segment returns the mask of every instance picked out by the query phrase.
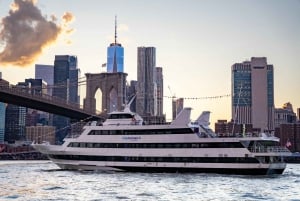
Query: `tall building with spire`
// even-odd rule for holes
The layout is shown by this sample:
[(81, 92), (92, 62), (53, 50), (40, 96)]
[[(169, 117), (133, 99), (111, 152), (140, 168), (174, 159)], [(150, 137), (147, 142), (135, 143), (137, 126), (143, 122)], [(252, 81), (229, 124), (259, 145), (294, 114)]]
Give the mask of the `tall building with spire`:
[(117, 42), (117, 17), (115, 17), (115, 31), (114, 42), (110, 44), (110, 45), (107, 49), (107, 72), (110, 73), (124, 72), (124, 49), (121, 44)]

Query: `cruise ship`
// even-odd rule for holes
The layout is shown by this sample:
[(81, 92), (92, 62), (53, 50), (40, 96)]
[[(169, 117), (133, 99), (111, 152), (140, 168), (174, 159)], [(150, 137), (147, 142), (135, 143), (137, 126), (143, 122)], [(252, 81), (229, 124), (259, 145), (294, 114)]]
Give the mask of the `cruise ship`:
[(170, 124), (158, 125), (144, 125), (143, 119), (137, 114), (130, 111), (129, 107), (125, 107), (123, 111), (117, 111), (110, 113), (108, 117), (103, 123), (91, 122), (84, 126), (80, 135), (76, 137), (66, 137), (62, 145), (51, 145), (46, 142), (39, 144), (31, 144), (34, 148), (44, 154), (62, 169), (75, 170), (122, 171), (141, 172), (168, 172), (181, 173), (186, 172), (255, 175), (282, 174), (286, 167), (286, 164), (283, 158), (292, 154), (284, 147), (280, 147), (278, 138), (263, 134), (257, 137), (217, 137), (215, 133), (210, 129), (208, 123), (209, 113), (205, 112), (201, 115), (196, 122), (191, 123), (190, 118), (191, 108), (184, 108), (175, 119)]

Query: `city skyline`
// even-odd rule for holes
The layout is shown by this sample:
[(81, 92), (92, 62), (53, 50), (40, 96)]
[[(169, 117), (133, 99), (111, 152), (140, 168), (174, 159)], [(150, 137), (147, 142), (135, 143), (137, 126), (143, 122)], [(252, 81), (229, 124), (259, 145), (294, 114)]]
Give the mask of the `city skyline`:
[[(124, 72), (128, 73), (127, 81), (137, 80), (137, 47), (142, 46), (151, 46), (156, 47), (157, 66), (163, 66), (164, 84), (164, 95), (180, 97), (207, 97), (231, 94), (231, 66), (252, 57), (265, 57), (274, 67), (274, 92), (275, 108), (281, 107), (285, 102), (292, 102), (295, 112), (300, 106), (300, 99), (298, 94), (300, 90), (300, 66), (297, 60), (300, 50), (300, 28), (298, 24), (300, 17), (300, 2), (296, 0), (282, 1), (196, 1), (137, 1), (124, 2), (120, 1), (88, 1), (84, 3), (75, 1), (71, 5), (66, 1), (53, 1), (39, 0), (36, 5), (41, 11), (43, 15), (54, 15), (59, 18), (69, 11), (76, 19), (68, 26), (75, 31), (71, 34), (60, 35), (56, 42), (44, 48), (33, 64), (26, 67), (18, 67), (14, 65), (4, 65), (0, 63), (0, 70), (3, 78), (14, 84), (28, 78), (34, 78), (34, 64), (54, 65), (54, 55), (64, 55), (69, 54), (78, 56), (78, 65), (83, 73), (95, 73), (103, 71), (101, 64), (105, 63), (107, 56), (106, 52), (107, 44), (114, 40), (114, 16), (118, 15), (118, 40), (124, 48)], [(231, 119), (231, 101), (230, 96), (218, 99), (185, 100), (185, 107), (193, 107), (192, 119), (196, 119), (202, 111), (211, 111), (211, 121), (212, 125), (218, 119)], [(8, 16), (10, 6), (13, 1), (0, 1), (0, 19)], [(167, 115), (167, 119), (171, 119), (172, 113), (172, 99), (164, 98), (164, 111)], [(4, 49), (4, 43), (0, 41), (0, 54)], [(0, 26), (1, 31), (4, 26)]]

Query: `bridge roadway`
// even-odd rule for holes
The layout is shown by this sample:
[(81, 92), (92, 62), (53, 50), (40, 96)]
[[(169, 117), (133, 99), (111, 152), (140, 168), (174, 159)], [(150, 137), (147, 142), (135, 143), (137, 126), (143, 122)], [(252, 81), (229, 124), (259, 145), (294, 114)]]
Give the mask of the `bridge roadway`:
[(38, 110), (71, 118), (72, 119), (88, 121), (93, 120), (103, 120), (105, 115), (96, 115), (95, 113), (91, 113), (86, 111), (78, 104), (74, 103), (70, 103), (63, 99), (45, 94), (39, 94), (35, 95), (28, 92), (35, 91), (28, 88), (22, 88), (14, 86), (0, 86), (0, 102), (8, 103), (12, 104), (26, 107)]

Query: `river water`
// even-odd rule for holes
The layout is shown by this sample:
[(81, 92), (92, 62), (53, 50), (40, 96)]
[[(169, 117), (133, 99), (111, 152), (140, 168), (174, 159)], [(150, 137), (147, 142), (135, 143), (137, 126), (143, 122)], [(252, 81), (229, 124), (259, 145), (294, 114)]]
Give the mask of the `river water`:
[(56, 165), (49, 161), (0, 161), (0, 200), (16, 200), (20, 201), (45, 200), (129, 200), (223, 200), (300, 200), (300, 164), (289, 164), (283, 175), (271, 176), (249, 176), (227, 175), (211, 174), (147, 173), (107, 173), (95, 172), (67, 171), (59, 169)]

